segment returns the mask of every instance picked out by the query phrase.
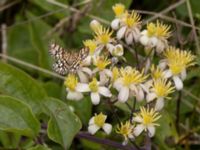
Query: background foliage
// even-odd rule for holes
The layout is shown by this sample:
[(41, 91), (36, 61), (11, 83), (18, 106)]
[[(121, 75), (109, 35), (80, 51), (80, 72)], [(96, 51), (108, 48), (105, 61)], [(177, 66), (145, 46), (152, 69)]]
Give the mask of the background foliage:
[[(109, 121), (115, 123), (116, 121), (109, 111), (109, 106), (93, 107), (88, 97), (78, 103), (65, 100), (66, 94), (63, 84), (63, 77), (51, 72), (52, 61), (48, 53), (48, 43), (53, 39), (66, 48), (71, 49), (77, 49), (83, 46), (82, 41), (88, 38), (92, 38), (91, 31), (88, 26), (91, 19), (95, 18), (107, 25), (113, 19), (114, 15), (111, 8), (115, 3), (120, 2), (124, 3), (127, 8), (140, 10), (144, 20), (152, 19), (155, 15), (154, 21), (159, 13), (164, 22), (172, 25), (174, 35), (170, 42), (184, 49), (191, 49), (193, 54), (197, 54), (197, 65), (191, 69), (185, 83), (185, 88), (181, 94), (181, 104), (178, 125), (177, 124), (177, 112), (176, 101), (179, 93), (174, 95), (173, 99), (167, 103), (166, 109), (162, 112), (163, 116), (160, 120), (156, 135), (152, 140), (153, 146), (162, 149), (200, 149), (200, 119), (199, 115), (200, 111), (200, 81), (199, 56), (200, 52), (198, 35), (200, 30), (200, 1), (196, 0), (182, 0), (178, 1), (172, 0), (159, 1), (155, 0), (133, 0), (84, 0), (57, 0), (56, 3), (52, 0), (0, 0), (1, 37), (0, 88), (0, 147), (10, 149), (46, 150), (53, 149), (111, 149), (113, 148), (86, 140), (77, 135), (80, 129), (84, 131), (87, 129), (88, 120), (94, 112), (103, 111), (108, 113)], [(127, 108), (120, 104), (118, 113), (122, 118), (126, 118)], [(130, 64), (134, 64), (131, 53), (127, 50), (125, 56)], [(110, 135), (108, 138), (115, 141), (120, 139), (120, 137)], [(104, 134), (99, 133), (97, 136), (101, 138), (105, 138)], [(69, 106), (73, 106), (75, 111), (71, 112)], [(188, 10), (188, 6), (192, 8), (192, 15)], [(191, 21), (191, 18), (195, 23), (195, 27)], [(141, 144), (139, 139), (137, 142)]]

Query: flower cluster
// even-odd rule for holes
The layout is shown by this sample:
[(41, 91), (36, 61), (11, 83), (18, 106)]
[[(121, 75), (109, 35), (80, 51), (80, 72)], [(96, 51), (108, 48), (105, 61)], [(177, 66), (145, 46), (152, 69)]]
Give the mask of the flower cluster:
[[(168, 44), (168, 39), (171, 35), (170, 25), (167, 25), (158, 21), (148, 23), (146, 29), (142, 29), (142, 23), (141, 16), (135, 11), (128, 11), (123, 4), (117, 4), (112, 7), (115, 17), (111, 23), (111, 28), (105, 27), (99, 22), (96, 19), (91, 21), (90, 26), (94, 35), (92, 39), (88, 39), (83, 42), (84, 46), (89, 48), (89, 53), (86, 59), (81, 64), (81, 66), (77, 73), (79, 75), (74, 74), (70, 74), (66, 77), (65, 84), (67, 92), (67, 100), (82, 100), (84, 96), (89, 96), (93, 105), (100, 105), (102, 101), (116, 103), (126, 103), (129, 101), (134, 101), (141, 105), (136, 113), (129, 115), (133, 117), (127, 119), (129, 120), (118, 124), (115, 132), (124, 136), (124, 144), (126, 144), (130, 138), (132, 141), (144, 131), (148, 133), (149, 137), (155, 136), (155, 127), (160, 125), (156, 121), (161, 117), (160, 112), (164, 107), (165, 100), (170, 99), (172, 94), (177, 90), (183, 89), (183, 82), (186, 77), (186, 69), (196, 63), (194, 61), (195, 57), (190, 51), (182, 50)], [(95, 134), (101, 127), (107, 134), (111, 133), (112, 125), (108, 123), (105, 123), (107, 115), (100, 113), (92, 117), (89, 122), (88, 133)], [(133, 65), (126, 65), (126, 59), (123, 57), (126, 52), (123, 44), (124, 42), (135, 49), (135, 43), (141, 44), (145, 52), (135, 52), (140, 63), (138, 68)], [(151, 60), (148, 68), (145, 66), (147, 59), (143, 57), (150, 57), (152, 61), (155, 56), (160, 60), (157, 64), (153, 64)], [(141, 55), (145, 54), (146, 50), (156, 52), (146, 56)], [(133, 62), (135, 62), (136, 57), (133, 55)], [(131, 110), (137, 110), (134, 106)], [(116, 98), (115, 102), (112, 101)], [(145, 103), (141, 103), (142, 100)], [(150, 102), (153, 105), (149, 105)]]

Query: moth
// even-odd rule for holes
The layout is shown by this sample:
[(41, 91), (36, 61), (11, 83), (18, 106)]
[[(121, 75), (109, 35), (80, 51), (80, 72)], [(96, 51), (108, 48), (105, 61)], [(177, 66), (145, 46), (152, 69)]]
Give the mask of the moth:
[(58, 73), (62, 75), (66, 75), (68, 73), (76, 73), (79, 68), (82, 61), (88, 56), (89, 52), (89, 48), (86, 47), (81, 49), (79, 52), (71, 52), (67, 51), (63, 48), (55, 43), (51, 43), (49, 47), (49, 52), (51, 56), (55, 59), (55, 63), (53, 65), (53, 70)]

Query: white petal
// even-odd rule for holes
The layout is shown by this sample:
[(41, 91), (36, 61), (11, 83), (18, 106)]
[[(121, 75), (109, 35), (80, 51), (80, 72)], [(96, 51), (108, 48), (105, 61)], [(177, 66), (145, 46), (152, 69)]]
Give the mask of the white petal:
[(80, 92), (89, 92), (90, 90), (89, 85), (85, 83), (78, 83), (76, 87), (76, 90)]
[(122, 39), (123, 38), (126, 31), (126, 26), (125, 26), (121, 28), (120, 28), (117, 33), (117, 39)]
[(112, 125), (107, 123), (106, 123), (102, 126), (104, 127), (102, 127), (106, 134), (110, 134), (112, 130)]
[(94, 117), (92, 117), (89, 121), (89, 125), (95, 124), (94, 123)]
[(173, 78), (172, 78), (175, 84), (176, 89), (179, 90), (183, 89), (183, 83), (181, 79), (177, 76), (173, 76)]
[(116, 45), (112, 53), (112, 55), (117, 56), (122, 56), (124, 54), (124, 50), (121, 44), (117, 44), (119, 45)]
[(135, 42), (138, 42), (140, 38), (141, 34), (140, 35), (140, 30), (137, 28), (135, 28), (133, 34), (133, 35)]
[(113, 87), (119, 91), (120, 91), (120, 90), (123, 86), (122, 79), (120, 78), (118, 79), (114, 82)]
[(160, 111), (164, 106), (164, 98), (158, 98), (156, 101), (155, 109), (156, 111)]
[(91, 96), (91, 100), (94, 105), (98, 105), (100, 102), (100, 97), (99, 93), (93, 93), (92, 91)]
[(84, 59), (83, 64), (84, 66), (88, 66), (91, 65), (92, 60), (92, 56), (89, 55)]
[(155, 127), (153, 126), (149, 126), (147, 127), (148, 131), (148, 135), (151, 137), (153, 137), (155, 133)]
[(142, 101), (144, 98), (144, 93), (142, 89), (142, 87), (141, 89), (139, 86), (138, 91), (136, 94), (136, 98), (138, 101)]
[(133, 117), (133, 121), (141, 123), (142, 121), (143, 123), (143, 119), (139, 116), (135, 116), (137, 117)]
[(155, 93), (148, 93), (146, 97), (147, 102), (149, 102), (153, 100), (157, 97)]
[(158, 67), (162, 70), (164, 70), (167, 66), (167, 61), (168, 60), (164, 59), (160, 61), (158, 65)]
[(112, 44), (107, 44), (106, 46), (109, 52), (112, 54), (114, 49), (115, 49), (115, 46)]
[(92, 20), (90, 23), (90, 28), (94, 31), (96, 31), (98, 28), (99, 27), (102, 25), (96, 20)]
[(129, 34), (125, 35), (125, 40), (128, 45), (132, 44), (133, 42), (133, 36), (132, 32), (129, 32)]
[(148, 71), (151, 65), (151, 59), (149, 58), (147, 58), (146, 61), (144, 73), (146, 74)]
[(99, 126), (98, 126), (94, 124), (93, 125), (89, 125), (88, 128), (88, 132), (93, 135), (100, 129)]
[(181, 79), (184, 80), (186, 79), (187, 73), (185, 68), (181, 73)]
[(129, 94), (129, 88), (127, 87), (122, 87), (119, 92), (118, 99), (120, 102), (126, 102), (128, 100)]
[(99, 87), (99, 93), (104, 96), (107, 97), (111, 97), (112, 95), (109, 89), (105, 87)]
[(109, 81), (109, 77), (106, 75), (105, 71), (102, 71), (98, 74), (100, 74), (100, 85), (104, 85)]
[(164, 78), (170, 78), (172, 76), (172, 72), (170, 70), (166, 70), (163, 72)]
[(76, 92), (72, 91), (69, 91), (67, 95), (67, 99), (69, 100), (73, 100), (78, 101), (82, 99), (83, 97), (82, 93), (78, 92), (74, 91)]
[(89, 79), (88, 80), (88, 75), (87, 75), (81, 71), (78, 71), (77, 73), (80, 79), (80, 82), (85, 83), (87, 83)]
[(150, 46), (153, 47), (155, 47), (157, 45), (158, 39), (156, 37), (152, 37), (151, 39), (150, 37), (149, 43), (150, 41)]
[(145, 125), (140, 124), (136, 126), (134, 130), (134, 135), (137, 136), (141, 134), (145, 127), (143, 126)]
[(143, 30), (141, 33), (141, 35), (147, 35), (147, 33), (148, 35), (147, 30)]
[(120, 21), (117, 17), (117, 19), (114, 19), (111, 23), (111, 25), (112, 29), (117, 30), (119, 27)]
[(143, 36), (141, 36), (140, 39), (140, 43), (145, 46), (148, 44), (149, 40), (149, 38), (145, 35)]
[(92, 70), (87, 67), (82, 67), (82, 71), (86, 73), (90, 76), (92, 76)]

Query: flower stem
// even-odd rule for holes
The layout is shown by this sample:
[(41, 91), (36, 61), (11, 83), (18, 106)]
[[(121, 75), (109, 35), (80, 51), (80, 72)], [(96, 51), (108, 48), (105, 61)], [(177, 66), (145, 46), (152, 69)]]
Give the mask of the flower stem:
[(90, 141), (104, 145), (107, 145), (113, 147), (117, 149), (126, 150), (137, 150), (139, 149), (134, 146), (127, 145), (123, 145), (120, 143), (107, 139), (104, 138), (104, 139), (93, 136), (85, 132), (80, 132), (75, 136), (78, 138), (82, 139), (86, 139)]
[(180, 132), (179, 128), (179, 124), (180, 116), (179, 118), (180, 114), (180, 105), (181, 103), (182, 93), (180, 90), (179, 93), (176, 105), (176, 129), (178, 133)]

